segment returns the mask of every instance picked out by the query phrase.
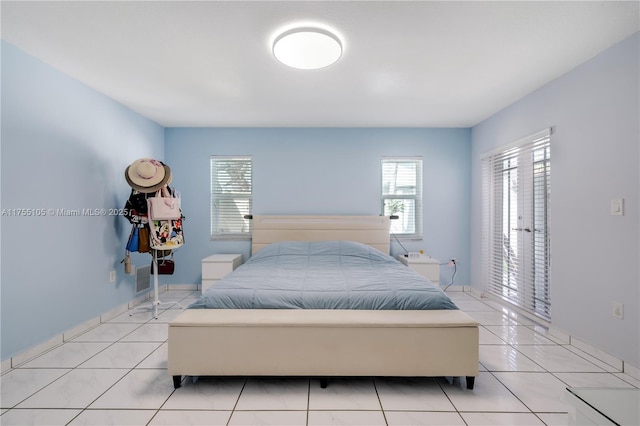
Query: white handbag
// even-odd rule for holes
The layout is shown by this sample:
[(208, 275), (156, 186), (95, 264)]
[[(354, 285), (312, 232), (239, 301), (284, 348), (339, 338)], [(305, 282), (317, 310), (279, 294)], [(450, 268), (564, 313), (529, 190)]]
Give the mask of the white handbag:
[(149, 220), (173, 220), (181, 218), (180, 201), (179, 199), (171, 196), (165, 187), (164, 187), (156, 193), (154, 197), (147, 198)]

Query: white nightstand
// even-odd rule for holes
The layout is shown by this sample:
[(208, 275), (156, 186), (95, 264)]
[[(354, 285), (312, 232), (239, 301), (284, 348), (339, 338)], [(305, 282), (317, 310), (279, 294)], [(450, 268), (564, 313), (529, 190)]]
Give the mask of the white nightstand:
[(242, 264), (242, 254), (215, 254), (202, 259), (202, 280), (201, 291), (204, 292), (209, 287), (217, 282)]
[(426, 278), (430, 281), (438, 288), (440, 284), (439, 260), (426, 256), (412, 257), (408, 257), (401, 255), (397, 257), (401, 262)]

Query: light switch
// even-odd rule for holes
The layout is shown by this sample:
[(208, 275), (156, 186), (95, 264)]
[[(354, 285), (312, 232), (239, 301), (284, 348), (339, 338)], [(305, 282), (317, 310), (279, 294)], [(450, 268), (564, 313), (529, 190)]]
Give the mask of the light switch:
[(618, 199), (612, 199), (611, 202), (611, 215), (620, 215), (620, 216), (624, 215), (624, 199), (620, 198)]

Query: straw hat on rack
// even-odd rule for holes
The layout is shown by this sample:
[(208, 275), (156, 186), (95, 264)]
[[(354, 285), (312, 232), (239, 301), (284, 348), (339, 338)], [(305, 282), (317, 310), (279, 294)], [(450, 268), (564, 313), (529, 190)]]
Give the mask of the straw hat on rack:
[(170, 167), (157, 160), (146, 158), (142, 158), (135, 161), (125, 169), (125, 178), (128, 184), (134, 189), (142, 193), (149, 193), (156, 192), (171, 181), (172, 177)]

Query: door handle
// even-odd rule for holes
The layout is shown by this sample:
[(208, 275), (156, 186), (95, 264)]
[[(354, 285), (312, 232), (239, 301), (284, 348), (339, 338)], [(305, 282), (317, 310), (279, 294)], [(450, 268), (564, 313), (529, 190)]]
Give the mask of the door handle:
[(512, 230), (519, 231), (531, 232), (533, 231), (529, 228), (512, 228)]

